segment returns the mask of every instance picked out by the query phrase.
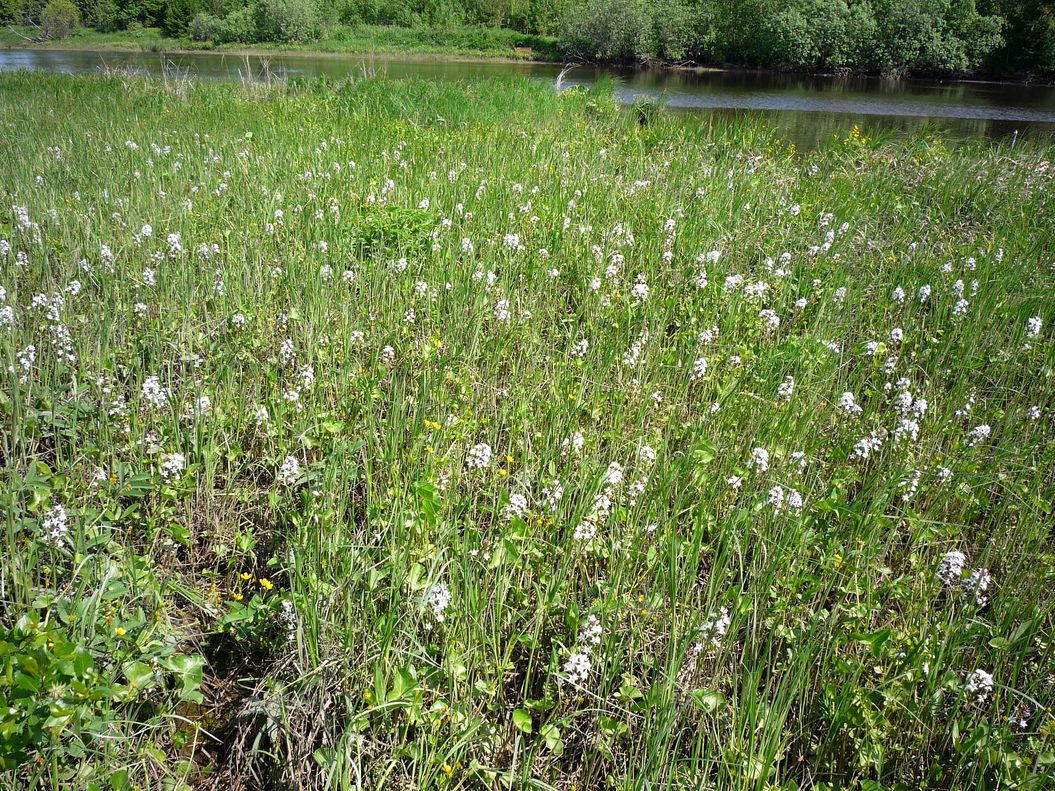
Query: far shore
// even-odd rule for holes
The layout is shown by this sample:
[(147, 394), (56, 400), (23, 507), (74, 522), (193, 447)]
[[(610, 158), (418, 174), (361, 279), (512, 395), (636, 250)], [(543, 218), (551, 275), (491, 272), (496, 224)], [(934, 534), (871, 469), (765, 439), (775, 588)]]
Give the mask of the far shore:
[(326, 39), (308, 44), (287, 46), (263, 46), (239, 44), (211, 44), (193, 45), (185, 39), (172, 39), (159, 36), (138, 38), (128, 34), (79, 34), (67, 39), (39, 42), (22, 40), (10, 28), (0, 30), (0, 50), (137, 53), (176, 56), (214, 55), (237, 57), (261, 57), (340, 59), (344, 58), (375, 59), (379, 61), (532, 64), (560, 67), (603, 67), (615, 70), (666, 70), (700, 73), (761, 74), (796, 74), (808, 77), (838, 77), (900, 81), (921, 80), (936, 83), (962, 83), (1025, 86), (1048, 86), (1049, 82), (990, 78), (967, 75), (962, 76), (918, 75), (887, 76), (857, 72), (802, 72), (743, 66), (711, 66), (688, 63), (669, 64), (665, 63), (631, 65), (565, 61), (541, 55), (528, 48), (522, 48), (503, 53), (435, 46), (408, 47), (404, 48), (381, 41), (372, 44), (367, 37), (362, 45), (337, 39)]

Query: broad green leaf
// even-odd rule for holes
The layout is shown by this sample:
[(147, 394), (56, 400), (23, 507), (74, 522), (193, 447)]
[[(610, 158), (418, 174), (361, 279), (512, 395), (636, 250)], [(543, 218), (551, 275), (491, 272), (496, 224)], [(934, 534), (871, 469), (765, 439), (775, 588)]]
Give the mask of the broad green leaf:
[(513, 713), (513, 722), (515, 727), (519, 730), (525, 733), (531, 733), (533, 728), (532, 719), (530, 713), (523, 709), (517, 708)]

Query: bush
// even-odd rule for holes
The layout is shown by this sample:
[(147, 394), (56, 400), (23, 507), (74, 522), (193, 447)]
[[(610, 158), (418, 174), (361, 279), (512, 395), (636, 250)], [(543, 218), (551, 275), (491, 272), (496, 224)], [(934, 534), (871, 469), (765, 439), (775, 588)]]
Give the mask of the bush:
[(257, 0), (254, 10), (255, 33), (257, 40), (289, 43), (307, 41), (317, 38), (321, 31), (321, 17), (319, 8), (313, 0)]
[(566, 16), (559, 35), (559, 47), (571, 58), (612, 62), (647, 62), (655, 59), (659, 53), (650, 13), (650, 5), (643, 0), (589, 0), (587, 3), (572, 10)]
[(221, 25), (221, 20), (210, 14), (206, 13), (198, 13), (191, 20), (187, 28), (187, 32), (194, 41), (203, 42), (211, 40), (215, 37), (216, 30)]
[(212, 39), (218, 43), (253, 43), (256, 39), (256, 30), (253, 9), (246, 7), (231, 12), (224, 18), (215, 20), (212, 32)]
[(76, 27), (79, 21), (79, 15), (76, 6), (69, 0), (50, 0), (42, 11), (40, 24), (42, 36), (47, 39), (63, 39), (69, 36), (70, 32)]
[(657, 3), (653, 8), (652, 19), (652, 27), (656, 43), (658, 57), (667, 62), (683, 61), (694, 56), (700, 36), (698, 17), (691, 6), (683, 0), (670, 0), (670, 2)]
[(21, 22), (22, 4), (16, 0), (0, 0), (0, 24), (8, 24)]
[(1000, 17), (979, 15), (973, 0), (934, 0), (926, 7), (916, 3), (905, 3), (900, 0), (873, 0), (878, 28), (878, 40), (875, 59), (879, 68), (892, 73), (919, 72), (965, 73), (972, 70), (1002, 42), (1001, 31), (1004, 22)]

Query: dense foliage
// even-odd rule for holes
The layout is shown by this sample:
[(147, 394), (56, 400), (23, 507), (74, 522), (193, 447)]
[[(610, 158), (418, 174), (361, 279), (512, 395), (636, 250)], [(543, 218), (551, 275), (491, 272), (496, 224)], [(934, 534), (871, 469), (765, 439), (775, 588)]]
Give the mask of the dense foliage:
[(560, 37), (565, 51), (586, 58), (640, 62), (653, 60), (715, 63), (740, 62), (764, 66), (812, 69), (854, 69), (887, 73), (920, 72), (964, 73), (979, 67), (1001, 42), (1002, 17), (980, 15), (971, 0), (874, 0), (859, 3), (852, 0), (748, 0), (740, 2), (692, 2), (688, 0), (589, 0), (565, 16)]
[(929, 136), (878, 143), (854, 128), (809, 154), (797, 154), (757, 120), (721, 121), (618, 108), (610, 91), (555, 90), (524, 80), (453, 84), (367, 78), (348, 84), (240, 85), (124, 77), (0, 74), (0, 476), (0, 786), (4, 791), (518, 789), (1009, 789), (1043, 791), (1055, 782), (1055, 300), (1055, 152), (1048, 142), (945, 144)]
[[(472, 0), (463, 3), (450, 0), (76, 0), (82, 23), (106, 32), (140, 26), (160, 27), (166, 35), (220, 43), (289, 43), (311, 41), (328, 35), (338, 26), (390, 26), (452, 32), (475, 27), (504, 28), (527, 34), (556, 36), (564, 58), (606, 62), (728, 64), (812, 70), (850, 70), (876, 73), (985, 74), (1024, 77), (1055, 77), (1055, 0)], [(44, 0), (0, 0), (0, 21), (45, 23)]]

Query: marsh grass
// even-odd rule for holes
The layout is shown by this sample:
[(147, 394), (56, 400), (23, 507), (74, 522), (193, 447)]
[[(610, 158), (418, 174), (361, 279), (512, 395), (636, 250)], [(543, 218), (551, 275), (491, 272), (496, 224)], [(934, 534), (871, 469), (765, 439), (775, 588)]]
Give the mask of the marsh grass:
[[(453, 84), (371, 78), (247, 91), (236, 85), (123, 78), (0, 74), (0, 187), (4, 192), (0, 278), (11, 320), (2, 332), (4, 530), (0, 577), (0, 775), (6, 788), (918, 788), (1047, 788), (1052, 780), (1053, 690), (1053, 261), (1052, 148), (1035, 142), (947, 144), (932, 135), (876, 141), (855, 130), (804, 156), (752, 119), (696, 119), (650, 110), (647, 125), (616, 105), (610, 91), (561, 91), (519, 79)], [(948, 551), (966, 554), (960, 575), (938, 573)], [(988, 591), (972, 590), (968, 574), (984, 567), (993, 577)], [(587, 657), (590, 671), (570, 682), (570, 656)], [(842, 393), (854, 393), (860, 415), (840, 407)], [(992, 674), (992, 689), (977, 688), (977, 668)], [(866, 459), (854, 449), (876, 436)]]

